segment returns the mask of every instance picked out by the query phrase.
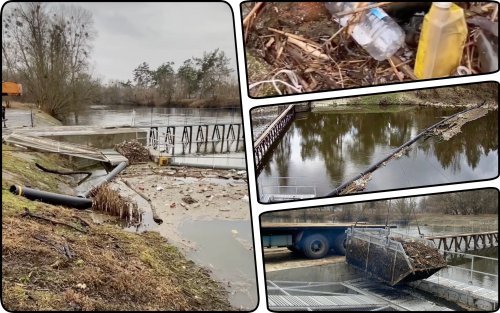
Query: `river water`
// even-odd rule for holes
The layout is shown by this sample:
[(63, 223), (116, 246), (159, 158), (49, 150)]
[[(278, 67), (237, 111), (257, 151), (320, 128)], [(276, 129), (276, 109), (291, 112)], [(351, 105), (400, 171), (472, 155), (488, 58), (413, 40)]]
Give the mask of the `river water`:
[[(351, 108), (341, 111), (300, 113), (265, 161), (265, 165), (258, 179), (260, 196), (272, 192), (273, 186), (289, 186), (297, 184), (316, 188), (316, 196), (324, 196), (343, 183), (352, 178), (389, 154), (395, 149), (441, 119), (456, 112), (456, 109), (391, 106), (385, 108), (377, 107)], [(486, 179), (496, 177), (498, 173), (498, 111), (490, 111), (486, 116), (463, 126), (461, 132), (448, 141), (441, 141), (434, 137), (425, 140), (421, 139), (411, 146), (411, 150), (398, 159), (392, 161), (375, 171), (365, 190), (374, 191)], [(299, 190), (298, 193), (311, 193)]]
[(88, 109), (79, 113), (77, 121), (74, 116), (69, 116), (65, 123), (69, 125), (85, 125), (114, 126), (140, 126), (180, 124), (223, 123), (228, 123), (232, 122), (236, 123), (241, 122), (241, 111), (238, 109), (213, 109), (189, 108), (142, 107), (123, 105), (112, 106), (108, 105), (91, 105)]
[[(183, 132), (183, 125), (220, 124), (241, 124), (241, 109), (217, 109), (183, 108), (143, 107), (121, 105), (117, 106), (101, 105), (92, 105), (86, 110), (80, 112), (77, 119), (73, 115), (66, 118), (65, 125), (90, 125), (104, 127), (139, 127), (149, 131), (149, 125), (159, 126), (159, 132), (160, 146), (158, 150), (162, 150), (161, 142), (165, 139), (166, 126), (176, 126), (176, 143), (173, 151), (175, 156), (173, 162), (178, 165), (195, 165), (207, 167), (233, 168), (241, 170), (246, 169), (246, 165), (244, 153), (244, 141), (238, 138), (238, 128), (233, 129), (231, 135), (234, 135), (235, 139), (218, 142), (210, 142), (202, 144), (184, 145), (180, 143)], [(210, 139), (213, 134), (214, 127), (210, 125), (206, 131)], [(192, 137), (196, 138), (197, 127), (193, 127)], [(230, 131), (227, 126), (224, 130), (226, 139)], [(242, 135), (243, 128), (240, 129)]]

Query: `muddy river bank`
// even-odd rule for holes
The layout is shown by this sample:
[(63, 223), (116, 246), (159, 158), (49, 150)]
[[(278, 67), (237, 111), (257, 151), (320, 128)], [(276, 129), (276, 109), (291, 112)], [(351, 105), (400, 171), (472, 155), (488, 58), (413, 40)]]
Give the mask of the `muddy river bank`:
[[(158, 232), (172, 244), (179, 248), (185, 256), (209, 271), (215, 280), (219, 281), (227, 290), (231, 304), (237, 309), (253, 309), (257, 303), (257, 295), (255, 263), (246, 176), (246, 171), (222, 170), (181, 167), (160, 167), (152, 163), (129, 166), (119, 177), (112, 182), (112, 187), (137, 204), (143, 211), (143, 223), (137, 227), (129, 227), (128, 230), (133, 232), (154, 231)], [(150, 199), (157, 215), (163, 221), (160, 225), (154, 221), (150, 204), (138, 195), (133, 189), (138, 190)]]

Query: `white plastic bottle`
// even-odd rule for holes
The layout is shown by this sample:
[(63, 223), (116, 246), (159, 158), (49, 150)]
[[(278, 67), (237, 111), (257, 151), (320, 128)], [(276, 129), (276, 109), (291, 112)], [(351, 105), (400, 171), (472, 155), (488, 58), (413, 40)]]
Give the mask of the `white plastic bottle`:
[[(363, 11), (358, 23), (354, 24), (352, 35), (353, 39), (369, 53), (376, 60), (381, 61), (392, 57), (403, 45), (405, 38), (404, 32), (398, 24), (380, 8), (374, 8)], [(326, 2), (325, 5), (332, 15), (335, 21), (342, 26), (346, 26), (352, 15), (346, 15), (339, 17), (336, 16), (337, 13), (354, 11), (356, 7), (356, 2)]]

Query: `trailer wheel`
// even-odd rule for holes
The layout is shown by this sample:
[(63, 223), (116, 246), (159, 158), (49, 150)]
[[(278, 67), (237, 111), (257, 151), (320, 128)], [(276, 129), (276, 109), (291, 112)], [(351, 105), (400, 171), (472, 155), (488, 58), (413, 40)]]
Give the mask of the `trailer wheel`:
[(337, 236), (334, 241), (334, 249), (337, 254), (341, 255), (345, 255), (346, 253), (347, 235), (344, 233), (342, 233)]
[(304, 241), (303, 250), (304, 254), (309, 258), (316, 259), (324, 257), (329, 251), (329, 245), (328, 241), (326, 237), (320, 234), (314, 234), (306, 237)]

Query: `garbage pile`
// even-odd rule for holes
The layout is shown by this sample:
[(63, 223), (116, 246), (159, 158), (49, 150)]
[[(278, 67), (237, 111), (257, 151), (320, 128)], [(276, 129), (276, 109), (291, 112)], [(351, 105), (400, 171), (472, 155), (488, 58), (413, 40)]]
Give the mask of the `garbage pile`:
[(417, 271), (426, 270), (429, 268), (444, 267), (446, 266), (446, 262), (443, 256), (440, 254), (438, 250), (434, 248), (417, 241), (401, 241), (404, 250), (410, 259), (414, 269)]
[(347, 263), (391, 285), (401, 284), (427, 278), (446, 266), (446, 261), (435, 246), (433, 242), (420, 238), (395, 233), (385, 229), (350, 229), (347, 231), (346, 260)]
[[(439, 2), (432, 4), (428, 2), (383, 2), (377, 3), (355, 2), (248, 2), (243, 5), (243, 21), (250, 96), (260, 97), (284, 94), (292, 94), (408, 81), (412, 80), (493, 72), (498, 68), (498, 4), (494, 2)], [(432, 19), (450, 23), (431, 23)], [(443, 29), (434, 24), (446, 25)]]
[(148, 149), (146, 148), (140, 143), (136, 139), (131, 141), (125, 141), (119, 144), (115, 145), (115, 150), (124, 156), (129, 160), (129, 164), (135, 164), (144, 162), (148, 162), (150, 160), (149, 153)]

